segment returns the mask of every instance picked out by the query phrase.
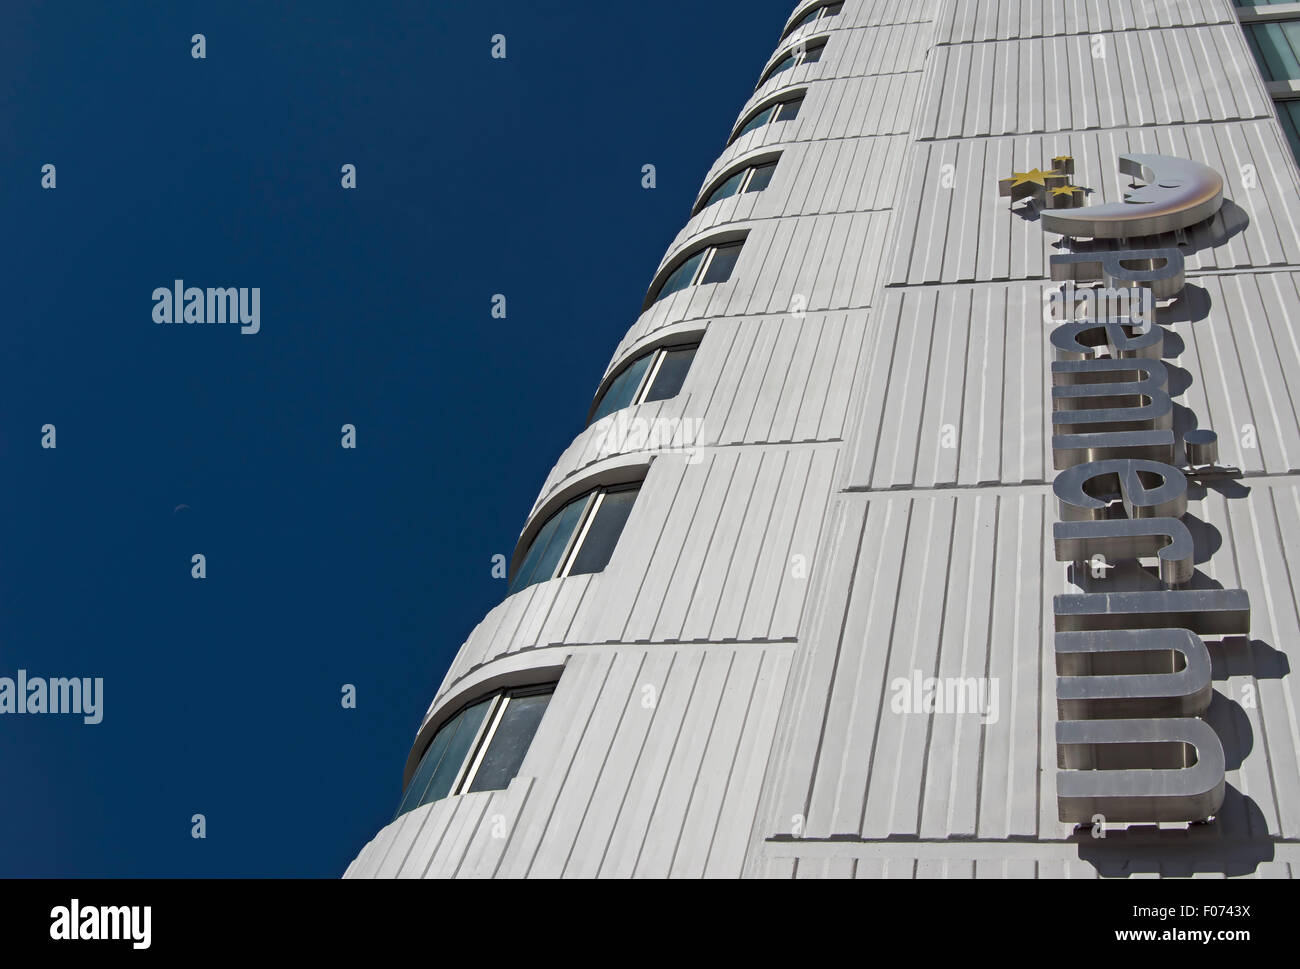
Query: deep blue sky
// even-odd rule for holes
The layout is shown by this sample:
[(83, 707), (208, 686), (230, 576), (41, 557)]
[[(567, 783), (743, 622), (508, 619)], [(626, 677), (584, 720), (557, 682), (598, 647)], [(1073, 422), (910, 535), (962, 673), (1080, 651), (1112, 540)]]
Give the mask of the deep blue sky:
[[(0, 715), (0, 875), (337, 875), (393, 812), (412, 734), (456, 650), (506, 586), (490, 577), (490, 556), (509, 553), (549, 468), (580, 429), (595, 386), (779, 35), (794, 0), (677, 0), (646, 4), (534, 1), (45, 3), (6, 0), (0, 13), (0, 202), (5, 240), (0, 389), (0, 676), (103, 676), (104, 723), (57, 716)], [(261, 330), (153, 324), (151, 292), (179, 277), (189, 285), (261, 287)], [(490, 318), (492, 293), (508, 296), (508, 319)], [(191, 814), (207, 815), (208, 839), (190, 838)], [(342, 163), (358, 166), (358, 189), (341, 189)], [(357, 450), (340, 448), (341, 424), (357, 425)], [(357, 685), (358, 709), (341, 709), (341, 684)], [(208, 579), (189, 577), (194, 552), (208, 556)], [(490, 59), (490, 37), (507, 35), (507, 60)], [(206, 34), (207, 59), (190, 58), (190, 36)], [(57, 165), (57, 189), (41, 190), (42, 164)], [(57, 425), (57, 450), (39, 447), (44, 423)], [(658, 188), (640, 188), (644, 163), (658, 166)]]

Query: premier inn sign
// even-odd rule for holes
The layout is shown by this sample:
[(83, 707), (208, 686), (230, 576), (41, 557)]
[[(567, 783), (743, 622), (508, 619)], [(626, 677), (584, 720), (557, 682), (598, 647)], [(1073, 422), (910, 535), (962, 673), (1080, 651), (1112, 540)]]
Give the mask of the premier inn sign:
[[(1205, 470), (1178, 467), (1168, 372), (1162, 361), (1165, 331), (1151, 319), (1096, 311), (1090, 318), (1065, 320), (1052, 332), (1052, 445), (1059, 518), (1053, 529), (1055, 560), (1073, 563), (1075, 586), (1097, 590), (1054, 597), (1057, 686), (1057, 795), (1059, 820), (1080, 824), (1202, 821), (1214, 817), (1225, 797), (1225, 757), (1218, 735), (1203, 718), (1213, 697), (1210, 656), (1203, 637), (1241, 636), (1249, 633), (1250, 603), (1243, 590), (1207, 588), (1195, 581), (1194, 539), (1186, 523), (1188, 480)], [(1172, 245), (1133, 249), (1124, 240), (1155, 237), (1195, 226), (1216, 215), (1223, 203), (1223, 178), (1202, 164), (1180, 158), (1138, 154), (1120, 156), (1120, 171), (1146, 182), (1115, 204), (1080, 207), (1083, 191), (1069, 184), (1074, 161), (1054, 158), (1052, 172), (1018, 173), (1001, 183), (1003, 196), (1037, 199), (1044, 229), (1064, 236), (1067, 252), (1050, 257), (1052, 281), (1130, 291), (1143, 306), (1178, 297), (1184, 286), (1184, 253)], [(1116, 565), (1134, 565), (1154, 559), (1154, 570), (1130, 569), (1126, 591), (1104, 591)], [(1184, 439), (1191, 465), (1211, 446), (1213, 434), (1192, 431)]]

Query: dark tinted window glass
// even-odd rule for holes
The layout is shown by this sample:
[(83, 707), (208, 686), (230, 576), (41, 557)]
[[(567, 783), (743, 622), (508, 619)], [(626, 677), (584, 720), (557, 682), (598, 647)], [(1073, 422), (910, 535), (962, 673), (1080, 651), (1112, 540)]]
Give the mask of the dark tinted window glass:
[(796, 57), (794, 53), (790, 53), (773, 67), (764, 78), (764, 81), (789, 69), (794, 66)]
[(637, 493), (634, 488), (606, 494), (570, 570), (571, 575), (596, 573), (604, 569), (608, 562), (629, 515)]
[(1253, 56), (1259, 67), (1262, 75), (1266, 81), (1271, 79), (1271, 73), (1266, 64), (1262, 50), (1261, 50), (1252, 25), (1243, 25), (1243, 32)]
[(730, 279), (732, 271), (736, 263), (741, 247), (740, 242), (716, 247), (716, 252), (701, 282), (705, 283), (724, 282)]
[(667, 351), (652, 384), (645, 397), (645, 401), (655, 401), (671, 398), (679, 393), (696, 351), (697, 347), (673, 348)]
[(736, 194), (747, 170), (742, 169), (718, 186), (710, 196), (705, 204), (707, 206)]
[(769, 185), (776, 166), (775, 162), (755, 167), (752, 178), (746, 188), (746, 193), (762, 191)]
[(787, 121), (796, 119), (803, 101), (802, 97), (790, 101), (782, 103), (779, 107), (779, 111), (775, 120), (778, 121)]
[(583, 496), (570, 502), (543, 525), (526, 554), (524, 562), (511, 585), (508, 594), (518, 591), (532, 584), (546, 581), (552, 577), (568, 544), (586, 503), (587, 497)]
[(610, 414), (627, 406), (631, 403), (645, 373), (653, 358), (653, 353), (647, 354), (631, 363), (609, 386), (596, 408), (592, 418), (593, 423)]
[(398, 816), (418, 806), (433, 774), (442, 758), (459, 722), (460, 715), (458, 715), (442, 726), (431, 741), (413, 775), (397, 811)]
[(587, 495), (568, 503), (557, 515), (559, 522), (546, 550), (539, 560), (537, 570), (529, 584), (545, 581), (553, 577), (580, 521), (588, 501)]
[(792, 33), (796, 30), (816, 20), (820, 12), (820, 9), (814, 9), (808, 13), (803, 17), (794, 25), (790, 29), (787, 33)]
[(825, 45), (819, 45), (815, 47), (809, 47), (806, 51), (803, 63), (815, 63), (819, 61)]
[(773, 105), (766, 108), (747, 122), (737, 134), (737, 138), (766, 124), (772, 116), (777, 106)]
[(470, 792), (504, 789), (517, 774), (552, 695), (547, 693), (510, 698), (472, 782), (469, 788)]
[(527, 586), (535, 573), (538, 561), (544, 552), (559, 522), (558, 515), (548, 520), (542, 527), (534, 538), (519, 567), (508, 589), (509, 594)]
[(1284, 35), (1289, 56), (1285, 59), (1289, 72), (1286, 79), (1300, 79), (1300, 20), (1289, 20), (1283, 22), (1279, 25), (1282, 29)]
[(430, 803), (448, 795), (474, 740), (492, 699), (490, 698), (479, 702), (468, 708), (458, 717), (456, 728), (421, 800), (421, 804)]
[(656, 296), (656, 301), (663, 299), (675, 292), (688, 287), (691, 283), (695, 272), (704, 257), (706, 249), (689, 258), (670, 274)]
[(1278, 114), (1283, 129), (1287, 137), (1297, 161), (1300, 162), (1300, 100), (1288, 100), (1277, 103)]
[(1256, 24), (1248, 25), (1247, 34), (1252, 41), (1252, 48), (1260, 62), (1266, 80), (1277, 81), (1300, 78), (1300, 21)]
[[(832, 17), (841, 13), (843, 6), (842, 0), (820, 7), (815, 8), (804, 16), (786, 31), (786, 36), (816, 20), (820, 17), (824, 19)], [(1255, 2), (1275, 2), (1275, 0), (1255, 0)], [(1238, 5), (1244, 0), (1237, 0)]]

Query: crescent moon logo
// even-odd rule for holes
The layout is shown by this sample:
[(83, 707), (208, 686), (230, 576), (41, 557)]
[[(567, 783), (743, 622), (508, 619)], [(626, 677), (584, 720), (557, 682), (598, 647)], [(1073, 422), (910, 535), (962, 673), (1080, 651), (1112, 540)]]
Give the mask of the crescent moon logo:
[(1204, 164), (1181, 158), (1159, 155), (1132, 154), (1119, 156), (1119, 171), (1148, 183), (1137, 189), (1126, 191), (1122, 202), (1068, 210), (1044, 210), (1041, 216), (1043, 226), (1046, 230), (1070, 237), (1101, 238), (1124, 238), (1154, 235), (1192, 226), (1215, 215), (1223, 205), (1223, 180), (1221, 175)]

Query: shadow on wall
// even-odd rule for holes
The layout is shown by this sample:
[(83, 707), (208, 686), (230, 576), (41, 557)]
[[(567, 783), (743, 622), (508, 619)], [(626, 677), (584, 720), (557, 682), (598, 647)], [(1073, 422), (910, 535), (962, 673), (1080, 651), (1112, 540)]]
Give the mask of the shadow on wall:
[[(1212, 823), (1193, 825), (1185, 830), (1161, 830), (1155, 826), (1130, 826), (1126, 831), (1107, 831), (1105, 838), (1094, 838), (1089, 830), (1079, 830), (1070, 838), (1078, 843), (1080, 859), (1092, 865), (1102, 877), (1122, 878), (1135, 875), (1156, 874), (1167, 877), (1187, 877), (1200, 873), (1220, 873), (1231, 876), (1252, 875), (1259, 865), (1274, 860), (1274, 841), (1268, 836), (1265, 818), (1256, 803), (1228, 784), (1219, 819)], [(1223, 830), (1223, 818), (1239, 819), (1231, 827), (1242, 832), (1234, 836)]]

